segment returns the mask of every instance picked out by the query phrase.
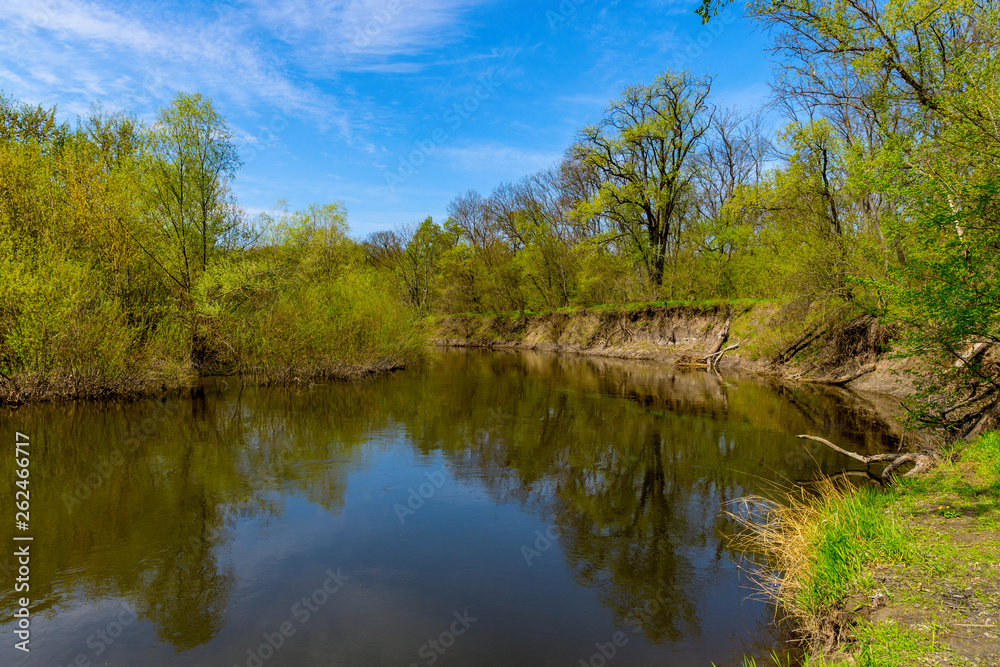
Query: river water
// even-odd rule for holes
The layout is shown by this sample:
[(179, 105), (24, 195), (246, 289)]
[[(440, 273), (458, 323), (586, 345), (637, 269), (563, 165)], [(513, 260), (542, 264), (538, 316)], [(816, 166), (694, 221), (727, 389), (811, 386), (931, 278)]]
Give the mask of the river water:
[[(244, 388), (234, 379), (206, 381), (202, 392), (127, 405), (71, 404), (0, 410), (0, 433), (6, 441), (1, 467), (0, 665), (270, 666), (627, 665), (700, 666), (737, 664), (742, 654), (765, 651), (777, 640), (765, 629), (774, 611), (753, 598), (739, 555), (728, 542), (735, 526), (722, 512), (735, 498), (841, 470), (848, 462), (829, 450), (805, 449), (795, 433), (815, 433), (869, 454), (890, 444), (884, 425), (839, 393), (673, 369), (647, 363), (534, 354), (451, 351), (436, 354), (426, 366), (370, 381), (290, 389)], [(30, 524), (25, 532), (15, 527), (15, 431), (30, 437)], [(30, 653), (16, 649), (20, 597), (29, 596)], [(17, 549), (30, 544), (28, 592), (15, 593)]]

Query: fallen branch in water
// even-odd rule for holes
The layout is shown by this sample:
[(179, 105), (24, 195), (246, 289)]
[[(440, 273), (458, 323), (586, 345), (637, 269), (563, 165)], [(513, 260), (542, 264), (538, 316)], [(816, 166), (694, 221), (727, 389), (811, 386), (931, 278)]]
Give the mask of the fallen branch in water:
[(926, 471), (934, 464), (935, 458), (928, 452), (894, 453), (878, 454), (866, 456), (846, 450), (823, 438), (809, 435), (797, 435), (801, 439), (807, 439), (819, 442), (844, 455), (869, 465), (876, 463), (889, 463), (880, 476), (883, 481), (890, 480), (895, 471), (908, 462), (913, 462), (916, 466), (903, 476), (913, 476)]
[(680, 367), (707, 368), (715, 368), (725, 353), (739, 348), (741, 344), (735, 344), (719, 351), (703, 357), (693, 358), (685, 356), (677, 360), (674, 364)]
[(725, 353), (739, 348), (741, 344), (734, 344), (713, 354), (709, 355), (705, 358), (710, 367), (714, 367), (718, 365), (722, 357)]

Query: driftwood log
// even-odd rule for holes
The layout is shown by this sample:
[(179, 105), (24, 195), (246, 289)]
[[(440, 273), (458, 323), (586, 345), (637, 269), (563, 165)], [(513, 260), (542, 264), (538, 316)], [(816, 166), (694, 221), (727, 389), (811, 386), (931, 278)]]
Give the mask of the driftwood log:
[(841, 454), (862, 462), (869, 466), (874, 463), (889, 463), (881, 474), (882, 482), (890, 481), (897, 470), (906, 463), (912, 462), (916, 465), (903, 476), (913, 476), (929, 470), (933, 466), (935, 459), (931, 453), (925, 451), (906, 453), (890, 453), (865, 456), (844, 449), (823, 438), (809, 435), (797, 435), (801, 439), (807, 439), (821, 443)]
[(718, 336), (718, 341), (711, 351), (703, 357), (681, 357), (675, 364), (679, 366), (715, 369), (725, 353), (737, 349), (741, 346), (736, 344), (724, 347), (729, 338), (731, 324), (731, 320), (727, 320)]
[(712, 369), (716, 368), (723, 355), (728, 352), (739, 348), (740, 344), (734, 344), (716, 352), (705, 356), (699, 357), (682, 356), (674, 364), (679, 367), (702, 368), (707, 368)]

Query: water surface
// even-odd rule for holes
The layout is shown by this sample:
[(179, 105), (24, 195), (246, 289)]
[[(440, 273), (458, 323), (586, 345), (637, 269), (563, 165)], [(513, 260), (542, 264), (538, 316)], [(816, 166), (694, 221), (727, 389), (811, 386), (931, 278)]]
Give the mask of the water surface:
[[(427, 366), (367, 382), (288, 389), (243, 388), (233, 380), (207, 382), (204, 393), (125, 405), (73, 404), (0, 411), (0, 434), (11, 444), (16, 430), (31, 435), (31, 652), (15, 651), (14, 534), (14, 486), (4, 481), (0, 494), (9, 516), (0, 525), (0, 665), (386, 666), (395, 665), (728, 665), (767, 642), (768, 607), (752, 599), (728, 538), (735, 528), (722, 512), (733, 499), (783, 482), (805, 480), (850, 464), (832, 452), (804, 448), (796, 433), (820, 434), (866, 453), (887, 446), (885, 428), (874, 418), (849, 406), (843, 394), (672, 370), (654, 364), (546, 355), (460, 351), (440, 353)], [(0, 463), (3, 480), (14, 480), (13, 456)]]

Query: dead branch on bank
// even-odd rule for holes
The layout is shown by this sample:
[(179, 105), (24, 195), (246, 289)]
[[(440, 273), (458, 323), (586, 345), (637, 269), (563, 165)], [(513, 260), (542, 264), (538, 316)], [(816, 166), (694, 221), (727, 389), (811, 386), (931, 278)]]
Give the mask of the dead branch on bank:
[(719, 334), (717, 344), (707, 356), (710, 357), (719, 354), (725, 344), (729, 338), (732, 319), (727, 319), (722, 330)]
[(1000, 400), (996, 400), (983, 410), (976, 415), (976, 420), (971, 430), (965, 434), (965, 441), (970, 442), (988, 431), (996, 429), (1000, 426)]
[(683, 356), (675, 362), (675, 366), (690, 368), (700, 368), (715, 369), (725, 353), (739, 348), (741, 344), (735, 344), (719, 351), (702, 357), (695, 357)]
[(717, 366), (723, 355), (727, 352), (735, 350), (739, 348), (741, 344), (734, 344), (706, 357), (705, 359), (709, 366), (713, 368)]
[(857, 379), (873, 372), (877, 369), (876, 363), (870, 363), (851, 373), (842, 376), (831, 378), (820, 378), (812, 379), (803, 377), (803, 381), (818, 384), (822, 384), (834, 386), (844, 386)]
[(869, 466), (874, 463), (889, 463), (883, 471), (880, 477), (883, 482), (890, 481), (897, 470), (906, 463), (911, 462), (915, 464), (913, 468), (903, 476), (913, 476), (927, 471), (933, 466), (935, 459), (931, 453), (926, 451), (905, 453), (891, 453), (871, 455), (867, 456), (846, 450), (823, 438), (809, 435), (797, 435), (801, 439), (807, 439), (821, 443), (827, 446), (841, 454), (862, 462)]
[(724, 347), (729, 338), (731, 323), (731, 318), (725, 322), (722, 329), (718, 335), (718, 340), (716, 344), (709, 353), (701, 357), (696, 357), (684, 356), (677, 360), (675, 365), (683, 367), (716, 369), (723, 356), (728, 352), (739, 348), (741, 344), (736, 344)]
[(959, 356), (958, 360), (953, 363), (953, 368), (959, 369), (967, 365), (975, 359), (975, 358), (985, 354), (992, 346), (992, 342), (984, 341), (973, 344), (969, 350)]

